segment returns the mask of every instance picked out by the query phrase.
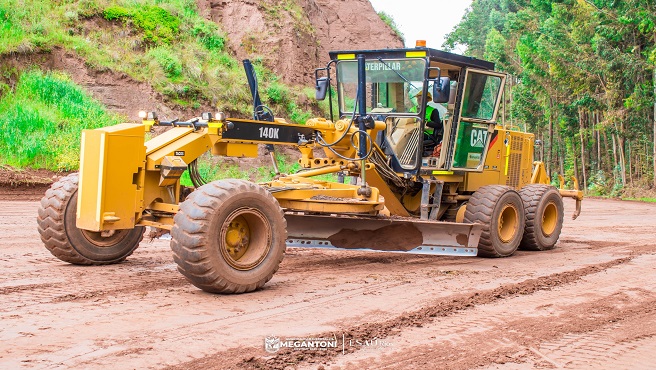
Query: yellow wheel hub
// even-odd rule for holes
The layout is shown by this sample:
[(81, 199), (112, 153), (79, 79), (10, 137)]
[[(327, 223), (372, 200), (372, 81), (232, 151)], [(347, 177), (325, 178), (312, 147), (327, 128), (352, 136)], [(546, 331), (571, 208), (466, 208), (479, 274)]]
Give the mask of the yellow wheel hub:
[(499, 216), (497, 224), (498, 233), (499, 237), (503, 243), (507, 243), (511, 241), (516, 234), (519, 223), (518, 215), (519, 214), (516, 208), (512, 205), (505, 205), (502, 211)]
[(542, 215), (542, 233), (547, 237), (551, 235), (555, 231), (557, 223), (558, 217), (558, 211), (556, 206), (553, 202), (549, 202), (546, 206), (544, 211)]
[(225, 261), (232, 267), (238, 270), (249, 270), (259, 265), (266, 257), (271, 247), (272, 231), (270, 223), (267, 219), (258, 209), (245, 207), (234, 210), (226, 219), (222, 225), (220, 237), (220, 251)]
[(225, 246), (230, 256), (235, 260), (239, 260), (245, 253), (249, 247), (250, 237), (250, 230), (246, 221), (243, 216), (238, 216), (230, 222), (226, 231)]

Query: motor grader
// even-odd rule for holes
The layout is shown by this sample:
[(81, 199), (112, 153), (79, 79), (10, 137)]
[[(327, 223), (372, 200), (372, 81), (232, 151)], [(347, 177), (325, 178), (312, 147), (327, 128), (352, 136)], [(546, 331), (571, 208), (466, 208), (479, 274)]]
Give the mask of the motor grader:
[[(80, 172), (61, 179), (46, 192), (38, 212), (38, 230), (47, 249), (60, 260), (79, 265), (100, 265), (121, 262), (139, 246), (146, 226), (170, 231), (173, 255), (179, 271), (194, 285), (207, 292), (238, 293), (259, 289), (276, 273), (287, 246), (350, 249), (424, 254), (499, 257), (511, 256), (519, 247), (536, 251), (554, 248), (563, 224), (563, 197), (574, 197), (578, 216), (582, 195), (577, 186), (570, 190), (553, 188), (542, 163), (533, 161), (534, 136), (497, 122), (506, 76), (494, 71), (494, 63), (423, 47), (414, 48), (331, 52), (328, 65), (315, 71), (317, 99), (329, 99), (331, 118), (313, 118), (300, 125), (277, 117), (260, 101), (255, 73), (248, 61), (244, 61), (255, 107), (252, 120), (207, 113), (187, 121), (159, 120), (155, 112), (144, 113), (141, 124), (128, 123), (82, 132)], [(255, 157), (261, 144), (295, 146), (300, 152), (300, 170), (260, 184), (234, 179), (205, 182), (198, 170), (197, 161), (206, 151), (218, 156)], [(429, 134), (426, 112), (438, 110), (440, 124)], [(331, 173), (354, 180), (347, 183), (312, 178)], [(169, 126), (168, 130), (146, 141), (145, 136), (156, 126)], [(194, 188), (181, 186), (180, 177), (187, 170)]]

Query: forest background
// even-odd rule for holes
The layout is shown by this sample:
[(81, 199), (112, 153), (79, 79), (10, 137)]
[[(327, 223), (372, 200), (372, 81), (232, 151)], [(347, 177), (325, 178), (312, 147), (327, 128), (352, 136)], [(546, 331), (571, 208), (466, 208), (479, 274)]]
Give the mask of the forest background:
[(513, 75), (506, 94), (506, 120), (533, 133), (544, 144), (538, 148), (537, 159), (543, 160), (552, 177), (557, 173), (576, 177), (589, 195), (631, 196), (640, 197), (653, 192), (656, 176), (654, 133), (656, 129), (656, 69), (656, 3), (650, 0), (475, 0), (459, 24), (448, 36), (444, 48), (453, 49), (460, 44), (466, 46), (466, 54), (495, 62), (498, 69)]

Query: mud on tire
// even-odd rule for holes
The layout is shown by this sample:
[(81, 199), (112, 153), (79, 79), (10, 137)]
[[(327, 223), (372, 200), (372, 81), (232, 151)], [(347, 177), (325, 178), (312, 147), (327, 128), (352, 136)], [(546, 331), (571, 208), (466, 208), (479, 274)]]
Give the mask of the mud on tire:
[(523, 238), (520, 244), (520, 249), (541, 251), (552, 249), (558, 240), (562, 229), (564, 214), (564, 210), (563, 201), (558, 190), (554, 186), (539, 184), (532, 184), (524, 187), (519, 192), (525, 207), (525, 226)]
[(518, 193), (508, 186), (493, 185), (482, 187), (472, 195), (467, 206), (464, 217), (464, 221), (470, 223), (481, 223), (483, 227), (478, 247), (478, 256), (487, 257), (506, 257), (512, 255), (518, 247), (523, 234), (525, 220), (522, 200)]
[(134, 229), (112, 231), (109, 235), (78, 229), (76, 223), (77, 195), (79, 177), (76, 173), (67, 176), (54, 183), (41, 200), (37, 219), (38, 231), (45, 246), (54, 256), (65, 262), (81, 265), (101, 265), (117, 263), (126, 259), (138, 246), (143, 237), (144, 227), (135, 227)]
[(215, 293), (241, 293), (253, 291), (260, 288), (272, 278), (284, 256), (286, 245), (286, 221), (282, 210), (277, 201), (270, 193), (260, 186), (247, 181), (231, 179), (211, 182), (197, 189), (182, 204), (174, 219), (171, 246), (178, 269), (193, 285), (205, 291)]

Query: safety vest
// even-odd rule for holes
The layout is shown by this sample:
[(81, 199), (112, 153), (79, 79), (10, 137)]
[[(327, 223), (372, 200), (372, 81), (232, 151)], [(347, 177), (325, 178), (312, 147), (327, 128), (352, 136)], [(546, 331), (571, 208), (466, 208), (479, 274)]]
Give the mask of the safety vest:
[[(426, 106), (425, 123), (426, 123), (430, 121), (432, 113), (436, 108), (433, 107), (429, 105)], [(432, 134), (434, 131), (434, 129), (429, 127), (426, 124), (425, 128), (424, 133), (428, 134)]]

